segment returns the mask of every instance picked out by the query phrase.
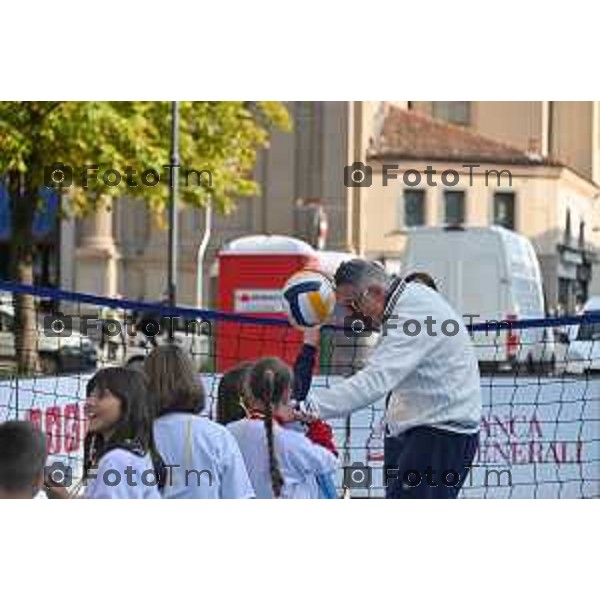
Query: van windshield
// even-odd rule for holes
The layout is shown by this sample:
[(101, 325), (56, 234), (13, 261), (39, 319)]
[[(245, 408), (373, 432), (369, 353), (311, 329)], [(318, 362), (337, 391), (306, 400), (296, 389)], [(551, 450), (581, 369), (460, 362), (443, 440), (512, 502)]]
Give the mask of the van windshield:
[(537, 260), (534, 252), (530, 244), (527, 240), (513, 234), (507, 232), (503, 232), (503, 237), (508, 251), (510, 263), (510, 267), (513, 275), (525, 279), (530, 279), (535, 278), (537, 270), (536, 265)]
[(514, 300), (519, 309), (520, 314), (523, 316), (527, 315), (538, 316), (543, 315), (543, 304), (539, 289), (539, 284), (535, 279), (531, 279), (519, 277), (513, 277), (513, 290)]

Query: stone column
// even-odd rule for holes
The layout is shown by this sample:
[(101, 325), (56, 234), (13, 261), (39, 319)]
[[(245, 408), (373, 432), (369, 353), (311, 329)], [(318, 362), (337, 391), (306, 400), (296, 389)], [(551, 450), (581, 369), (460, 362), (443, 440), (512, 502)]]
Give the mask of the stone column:
[(112, 212), (113, 200), (105, 197), (96, 212), (80, 220), (80, 235), (75, 253), (75, 285), (77, 291), (113, 297), (117, 294), (118, 273), (117, 272), (120, 255), (116, 247), (113, 229), (113, 217)]
[[(149, 238), (140, 263), (144, 273), (144, 300), (150, 302), (157, 302), (163, 297), (167, 290), (168, 248), (168, 227), (159, 227), (152, 217)], [(182, 239), (185, 232), (185, 225), (181, 220), (181, 209), (178, 214), (178, 228), (179, 232), (178, 249), (178, 270), (177, 277), (178, 281), (177, 302), (180, 303), (181, 279), (181, 271), (186, 258), (182, 256)], [(165, 212), (165, 224), (167, 218)]]

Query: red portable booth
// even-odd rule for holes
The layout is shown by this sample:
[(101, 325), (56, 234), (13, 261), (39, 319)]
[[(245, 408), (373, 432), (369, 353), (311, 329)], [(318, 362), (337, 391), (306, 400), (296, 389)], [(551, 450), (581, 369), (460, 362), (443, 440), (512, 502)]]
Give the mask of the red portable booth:
[[(303, 268), (319, 268), (319, 258), (314, 249), (303, 241), (291, 237), (258, 235), (240, 238), (227, 244), (219, 254), (218, 291), (218, 310), (256, 317), (287, 318), (283, 308), (282, 289), (284, 283), (291, 275)], [(216, 365), (219, 372), (226, 371), (240, 361), (273, 355), (293, 364), (302, 343), (302, 334), (293, 328), (274, 325), (259, 325), (229, 321), (217, 323)]]

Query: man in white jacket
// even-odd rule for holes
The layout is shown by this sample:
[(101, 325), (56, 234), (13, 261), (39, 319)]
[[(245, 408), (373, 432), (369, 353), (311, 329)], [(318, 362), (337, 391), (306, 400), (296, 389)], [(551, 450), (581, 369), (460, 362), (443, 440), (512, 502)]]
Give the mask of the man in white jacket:
[(363, 370), (329, 389), (312, 391), (307, 398), (307, 409), (323, 419), (341, 417), (370, 405), (383, 398), (387, 398), (384, 481), (387, 498), (456, 498), (476, 454), (481, 410), (481, 395), (478, 365), (469, 335), (462, 320), (439, 293), (419, 282), (407, 283), (399, 278), (388, 276), (380, 265), (356, 258), (341, 265), (335, 275), (337, 301), (351, 313), (345, 320), (348, 335), (367, 335), (372, 327), (380, 330), (381, 338)]

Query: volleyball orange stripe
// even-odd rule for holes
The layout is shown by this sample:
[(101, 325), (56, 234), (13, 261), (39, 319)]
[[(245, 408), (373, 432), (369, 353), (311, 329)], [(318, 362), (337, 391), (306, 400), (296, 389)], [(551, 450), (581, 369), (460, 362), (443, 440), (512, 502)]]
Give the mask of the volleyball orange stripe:
[(323, 322), (329, 315), (329, 310), (328, 306), (324, 303), (322, 297), (318, 291), (316, 291), (307, 293), (309, 303), (316, 313), (319, 322)]

